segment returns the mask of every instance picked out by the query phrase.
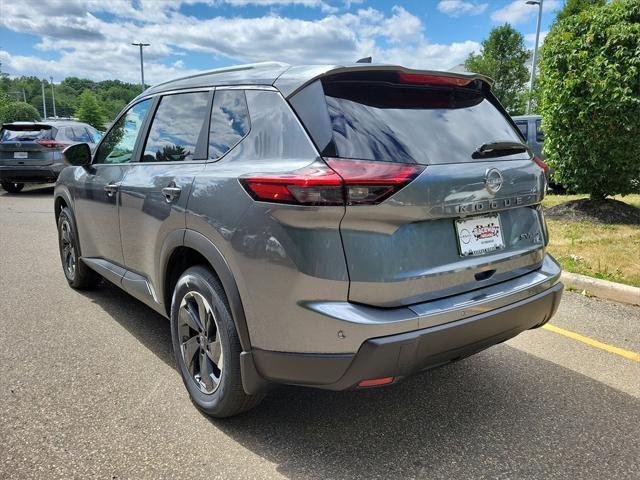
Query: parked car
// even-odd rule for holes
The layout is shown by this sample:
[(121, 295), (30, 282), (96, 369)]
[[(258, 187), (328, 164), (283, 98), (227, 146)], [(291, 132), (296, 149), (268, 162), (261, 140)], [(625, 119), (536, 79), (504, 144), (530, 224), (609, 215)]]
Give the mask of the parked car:
[(67, 146), (78, 143), (86, 143), (93, 149), (102, 136), (100, 132), (88, 124), (66, 120), (47, 120), (42, 122), (16, 122), (3, 124), (0, 130), (0, 183), (5, 190), (12, 193), (19, 193), (23, 188), (25, 183), (53, 183), (62, 169), (66, 166), (63, 161), (62, 152)]
[(71, 288), (92, 288), (104, 277), (170, 319), (174, 353), (180, 374), (196, 407), (215, 417), (231, 416), (257, 405), (271, 384), (294, 384), (333, 390), (358, 389), (392, 384), (411, 374), (461, 359), (548, 321), (557, 309), (563, 287), (557, 262), (545, 251), (548, 235), (540, 204), (544, 194), (544, 171), (518, 136), (516, 126), (490, 91), (490, 80), (480, 75), (411, 70), (398, 66), (359, 65), (335, 66), (292, 66), (269, 63), (223, 69), (171, 81), (148, 89), (125, 108), (92, 155), (87, 144), (73, 145), (64, 152), (72, 166), (62, 171), (55, 189), (55, 211), (63, 270)]
[[(513, 116), (512, 118), (526, 141), (527, 144), (535, 155), (542, 160), (546, 160), (546, 156), (543, 151), (544, 141), (544, 133), (542, 129), (542, 116), (538, 115), (523, 115), (521, 116)], [(553, 175), (555, 169), (548, 169), (547, 175), (548, 186), (551, 192), (560, 193), (566, 193), (566, 187), (556, 182)]]
[(524, 115), (522, 116), (512, 116), (513, 120), (525, 139), (527, 144), (531, 149), (535, 155), (542, 159), (546, 158), (543, 152), (544, 138), (544, 133), (542, 129), (542, 117), (539, 115)]

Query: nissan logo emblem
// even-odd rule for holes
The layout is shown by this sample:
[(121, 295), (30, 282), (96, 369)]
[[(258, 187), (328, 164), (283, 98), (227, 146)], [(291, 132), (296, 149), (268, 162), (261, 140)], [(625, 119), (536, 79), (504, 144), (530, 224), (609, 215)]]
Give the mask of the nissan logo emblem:
[(497, 168), (492, 168), (487, 171), (485, 177), (485, 186), (488, 192), (492, 194), (496, 194), (501, 188), (503, 183), (503, 178), (502, 174)]

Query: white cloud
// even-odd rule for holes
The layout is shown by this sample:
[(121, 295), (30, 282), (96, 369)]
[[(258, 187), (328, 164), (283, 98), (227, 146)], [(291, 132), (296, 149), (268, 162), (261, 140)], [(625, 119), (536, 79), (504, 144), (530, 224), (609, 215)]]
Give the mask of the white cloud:
[[(502, 8), (495, 11), (491, 14), (491, 19), (496, 22), (506, 22), (512, 24), (517, 24), (536, 16), (539, 8), (535, 5), (529, 5), (523, 0), (515, 0), (508, 4)], [(560, 5), (560, 0), (546, 0), (543, 4), (543, 12), (548, 12), (557, 9)]]
[(462, 15), (480, 15), (487, 9), (488, 5), (487, 3), (477, 3), (469, 1), (459, 0), (442, 0), (438, 3), (437, 7), (439, 11), (453, 17), (456, 17)]
[[(527, 47), (533, 49), (534, 47), (536, 35), (534, 31), (533, 33), (529, 33), (524, 36)], [(539, 47), (543, 44), (546, 37), (549, 32), (547, 31), (542, 31), (540, 32), (539, 41)]]
[[(194, 72), (184, 66), (189, 64), (188, 51), (210, 54), (214, 65), (226, 60), (230, 63), (252, 62), (273, 60), (291, 63), (349, 63), (371, 54), (376, 62), (395, 63), (417, 68), (446, 69), (463, 61), (469, 53), (480, 48), (477, 43), (470, 41), (447, 44), (434, 44), (425, 39), (423, 22), (403, 7), (395, 6), (389, 15), (373, 8), (362, 8), (354, 12), (332, 13), (313, 20), (286, 17), (274, 14), (251, 18), (214, 16), (209, 18), (197, 18), (179, 13), (180, 2), (168, 0), (64, 0), (56, 0), (65, 8), (52, 8), (51, 4), (33, 0), (22, 0), (3, 4), (2, 26), (13, 31), (30, 33), (41, 37), (36, 49), (58, 54), (53, 61), (34, 56), (15, 55), (7, 51), (0, 51), (0, 58), (6, 71), (18, 75), (53, 76), (60, 79), (71, 75), (101, 80), (112, 78), (135, 82), (139, 80), (139, 64), (138, 49), (129, 44), (143, 40), (152, 44), (145, 51), (145, 77), (151, 84)], [(99, 12), (108, 12), (117, 18), (104, 20), (98, 16)], [(212, 4), (224, 2), (249, 2), (244, 0), (208, 0)], [(318, 3), (313, 0), (298, 0), (310, 4)], [(199, 0), (182, 0), (182, 3), (193, 3)], [(180, 61), (169, 57), (180, 55)]]

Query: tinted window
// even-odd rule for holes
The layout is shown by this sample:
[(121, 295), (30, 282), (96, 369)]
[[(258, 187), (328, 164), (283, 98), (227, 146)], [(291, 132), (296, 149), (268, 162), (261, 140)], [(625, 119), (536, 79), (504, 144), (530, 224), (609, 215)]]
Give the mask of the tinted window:
[(129, 162), (132, 157), (137, 137), (145, 117), (150, 105), (151, 100), (144, 100), (130, 108), (113, 126), (106, 136), (101, 144), (95, 157), (94, 163), (116, 164)]
[(479, 147), (488, 142), (509, 140), (520, 142), (520, 138), (502, 113), (479, 91), (467, 88), (437, 88), (397, 84), (353, 81), (349, 82), (328, 82), (323, 85), (332, 126), (335, 155), (346, 158), (429, 164), (453, 163), (472, 161), (472, 153)]
[(517, 121), (515, 122), (522, 135), (524, 136), (525, 140), (528, 139), (528, 122), (524, 121)]
[(0, 141), (19, 141), (42, 140), (51, 140), (55, 131), (53, 128), (39, 129), (32, 126), (7, 126), (1, 130), (0, 137)]
[(536, 141), (539, 142), (543, 142), (544, 140), (544, 133), (541, 127), (541, 120), (536, 120)]
[(213, 104), (209, 141), (209, 158), (219, 158), (238, 143), (248, 132), (250, 128), (249, 115), (244, 92), (240, 90), (220, 90), (215, 93)]
[(153, 120), (146, 143), (142, 160), (146, 162), (184, 161), (192, 160), (196, 148), (197, 140), (207, 115), (208, 92), (189, 93), (172, 95), (162, 97)]
[(65, 136), (70, 140), (75, 142), (79, 142), (92, 143), (93, 139), (90, 135), (85, 127), (79, 126), (75, 126), (73, 127), (65, 127)]

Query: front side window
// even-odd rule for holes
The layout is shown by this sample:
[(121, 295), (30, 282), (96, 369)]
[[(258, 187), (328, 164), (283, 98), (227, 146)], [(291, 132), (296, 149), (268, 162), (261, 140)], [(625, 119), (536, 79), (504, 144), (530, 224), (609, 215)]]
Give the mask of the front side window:
[(209, 141), (209, 158), (215, 159), (219, 158), (232, 148), (249, 132), (250, 126), (249, 114), (244, 91), (240, 90), (218, 90), (215, 94), (213, 103)]
[(145, 146), (142, 162), (188, 161), (193, 159), (199, 134), (206, 119), (209, 92), (192, 92), (194, 93), (175, 94), (162, 97), (154, 117)]
[(101, 144), (95, 157), (94, 163), (99, 164), (117, 164), (130, 162), (133, 155), (136, 140), (141, 128), (146, 114), (152, 101), (148, 99), (138, 103), (132, 107), (121, 117), (107, 134)]

